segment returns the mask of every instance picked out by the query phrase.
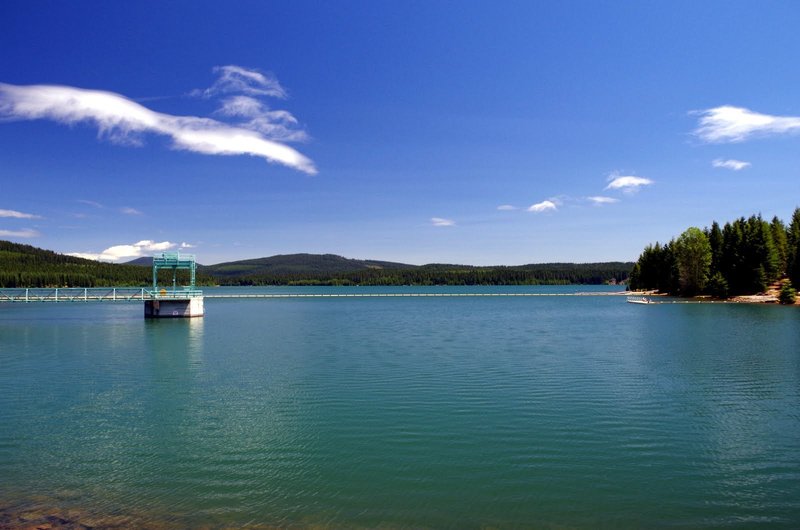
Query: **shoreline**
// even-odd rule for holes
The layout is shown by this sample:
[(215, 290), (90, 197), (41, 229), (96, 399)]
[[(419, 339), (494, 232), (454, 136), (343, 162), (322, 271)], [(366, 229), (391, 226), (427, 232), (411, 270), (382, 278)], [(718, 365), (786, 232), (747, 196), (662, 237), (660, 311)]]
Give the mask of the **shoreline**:
[[(789, 307), (800, 305), (800, 297), (796, 300), (794, 304), (780, 304), (778, 294), (769, 292), (752, 295), (740, 295), (724, 299), (714, 298), (709, 295), (703, 295), (685, 298), (672, 297), (678, 299), (671, 303), (711, 303), (722, 304), (726, 303), (731, 304), (782, 305)], [(670, 297), (670, 295), (651, 290), (649, 291), (625, 291), (628, 296)], [(662, 303), (670, 303), (668, 302), (659, 302)]]

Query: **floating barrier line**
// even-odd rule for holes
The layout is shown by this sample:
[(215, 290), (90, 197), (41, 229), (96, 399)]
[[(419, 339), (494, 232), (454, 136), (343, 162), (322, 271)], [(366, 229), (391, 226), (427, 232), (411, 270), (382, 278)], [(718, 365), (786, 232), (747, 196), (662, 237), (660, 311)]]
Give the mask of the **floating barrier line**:
[[(408, 293), (235, 293), (228, 294), (204, 293), (198, 290), (156, 293), (142, 288), (111, 288), (8, 288), (0, 289), (0, 302), (140, 302), (150, 300), (165, 300), (201, 297), (208, 299), (309, 299), (332, 298), (456, 298), (471, 297), (581, 297), (630, 296), (630, 292), (620, 291), (611, 292), (533, 293), (507, 292), (503, 293), (441, 293), (412, 292)], [(748, 303), (734, 300), (674, 300), (668, 299), (653, 300), (652, 305), (669, 304), (729, 304)]]
[(242, 293), (219, 294), (213, 293), (206, 294), (199, 291), (155, 292), (140, 288), (0, 288), (0, 302), (128, 302), (152, 300), (164, 300), (190, 298), (196, 296), (213, 299), (259, 299), (340, 298), (423, 298), (486, 297), (562, 297), (585, 296), (615, 296), (624, 295), (624, 292), (588, 292), (566, 293), (466, 293), (462, 292), (444, 293), (407, 292), (403, 293)]
[(390, 298), (395, 297), (399, 298), (418, 297), (563, 297), (586, 296), (619, 296), (619, 293), (600, 292), (596, 293), (582, 292), (580, 293), (313, 293), (309, 294), (295, 293), (228, 294), (205, 294), (205, 299), (263, 299), (286, 298)]

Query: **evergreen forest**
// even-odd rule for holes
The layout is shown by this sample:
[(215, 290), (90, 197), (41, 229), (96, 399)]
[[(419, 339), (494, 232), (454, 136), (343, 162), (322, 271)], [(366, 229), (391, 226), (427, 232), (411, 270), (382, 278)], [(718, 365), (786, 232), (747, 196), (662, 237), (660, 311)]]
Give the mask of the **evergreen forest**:
[(608, 263), (574, 264), (568, 263), (537, 264), (517, 266), (492, 266), (484, 267), (457, 265), (433, 264), (396, 269), (370, 268), (351, 271), (325, 272), (281, 272), (243, 275), (234, 277), (217, 276), (220, 285), (355, 285), (370, 286), (415, 285), (429, 286), (434, 285), (562, 285), (573, 284), (596, 285), (625, 283), (633, 263), (612, 262)]
[[(0, 240), (0, 287), (9, 288), (73, 287), (148, 286), (152, 285), (152, 268), (137, 265), (108, 263), (69, 256), (27, 245)], [(196, 280), (199, 285), (211, 285), (215, 283), (213, 279), (206, 275), (198, 274)], [(188, 284), (188, 271), (180, 270), (177, 276), (178, 284)], [(172, 275), (163, 271), (159, 276), (159, 286), (166, 281), (172, 282)]]
[[(460, 265), (434, 264), (419, 266), (387, 262), (352, 260), (332, 255), (297, 254), (207, 266), (198, 265), (197, 285), (259, 286), (264, 285), (352, 285), (375, 286), (402, 285), (548, 285), (581, 284), (591, 285), (625, 283), (633, 263), (621, 262), (578, 264), (564, 263), (480, 267)], [(64, 255), (31, 246), (0, 240), (0, 287), (72, 287), (149, 286), (152, 281), (152, 272), (147, 260), (136, 260), (138, 264), (111, 264)], [(178, 271), (178, 284), (185, 284), (187, 271)], [(158, 279), (161, 286), (165, 280), (171, 281), (171, 275), (162, 272)]]
[(665, 244), (656, 243), (645, 248), (631, 271), (629, 285), (630, 290), (656, 290), (662, 293), (686, 296), (709, 295), (720, 298), (763, 293), (773, 284), (780, 281), (786, 293), (800, 287), (800, 208), (796, 208), (788, 226), (776, 216), (769, 223), (759, 215), (736, 219), (721, 227), (717, 221), (702, 230), (695, 227), (689, 228), (676, 238)]

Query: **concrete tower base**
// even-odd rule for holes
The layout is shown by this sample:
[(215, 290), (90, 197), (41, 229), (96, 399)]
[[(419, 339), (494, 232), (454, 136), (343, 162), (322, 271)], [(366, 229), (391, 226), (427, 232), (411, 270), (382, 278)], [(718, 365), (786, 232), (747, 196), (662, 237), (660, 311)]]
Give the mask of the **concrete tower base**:
[(194, 297), (189, 299), (165, 300), (146, 300), (144, 307), (144, 318), (178, 318), (201, 317), (204, 315), (204, 306), (202, 297)]

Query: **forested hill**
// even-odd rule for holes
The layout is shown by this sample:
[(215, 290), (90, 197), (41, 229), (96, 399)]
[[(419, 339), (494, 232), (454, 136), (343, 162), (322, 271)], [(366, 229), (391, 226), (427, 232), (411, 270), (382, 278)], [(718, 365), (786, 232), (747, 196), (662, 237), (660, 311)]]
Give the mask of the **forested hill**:
[[(621, 283), (626, 280), (634, 263), (617, 262), (581, 264), (561, 263), (480, 267), (463, 265), (435, 264), (419, 266), (383, 261), (350, 259), (335, 255), (293, 254), (218, 264), (210, 266), (198, 266), (198, 285), (491, 285), (533, 285)], [(38, 287), (147, 286), (151, 281), (150, 258), (140, 258), (127, 264), (110, 264), (68, 256), (30, 246), (0, 240), (0, 287)]]
[(311, 275), (315, 276), (374, 269), (381, 270), (412, 269), (414, 265), (381, 261), (351, 259), (331, 254), (304, 254), (277, 255), (269, 257), (222, 263), (203, 267), (203, 271), (216, 277), (225, 278), (248, 276), (292, 275)]
[(633, 263), (613, 262), (609, 263), (574, 264), (568, 263), (535, 264), (518, 266), (492, 266), (482, 267), (446, 264), (432, 264), (419, 266), (377, 267), (362, 267), (356, 270), (292, 272), (284, 269), (228, 276), (223, 276), (215, 272), (210, 272), (224, 285), (506, 285), (549, 285), (623, 283), (627, 279)]
[(139, 266), (111, 264), (69, 256), (27, 245), (0, 240), (0, 287), (54, 287), (77, 286), (83, 287), (106, 286), (133, 286), (146, 285), (153, 280), (151, 270)]

